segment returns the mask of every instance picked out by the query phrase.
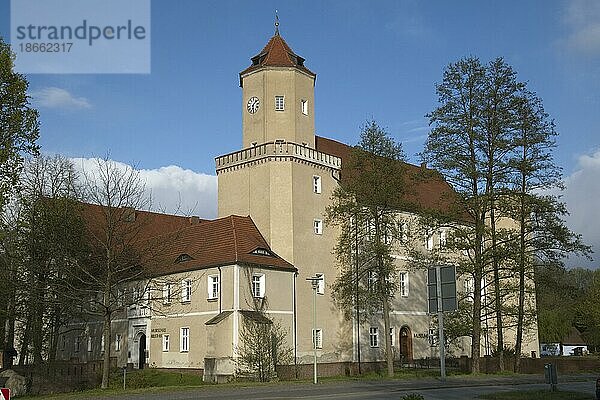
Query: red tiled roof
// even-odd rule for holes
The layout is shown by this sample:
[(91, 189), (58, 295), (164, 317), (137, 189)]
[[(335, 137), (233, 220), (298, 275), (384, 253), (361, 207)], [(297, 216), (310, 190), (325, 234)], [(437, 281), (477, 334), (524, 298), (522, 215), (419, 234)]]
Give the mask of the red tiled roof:
[[(112, 209), (119, 216), (134, 212), (134, 214), (131, 214), (133, 227), (127, 230), (135, 233), (138, 240), (143, 240), (162, 235), (182, 229), (194, 223), (199, 223), (207, 221), (196, 217), (189, 217), (172, 215), (146, 211), (119, 209)], [(109, 208), (98, 205), (87, 203), (82, 203), (82, 215), (87, 224), (87, 228), (95, 235), (101, 234), (109, 218), (106, 214)]]
[[(159, 273), (166, 274), (222, 265), (229, 265), (238, 263), (292, 271), (296, 271), (292, 265), (271, 251), (269, 246), (250, 217), (244, 216), (231, 215), (226, 217), (197, 224), (164, 236), (166, 241), (172, 243), (164, 254)], [(182, 254), (188, 255), (193, 259), (175, 264), (175, 260)], [(253, 251), (260, 248), (268, 251), (271, 255), (264, 255), (252, 254)]]
[[(405, 191), (402, 195), (401, 203), (410, 207), (407, 211), (422, 210), (437, 212), (444, 214), (453, 214), (459, 207), (459, 199), (457, 194), (438, 172), (427, 168), (406, 163), (405, 164), (406, 181), (410, 186), (409, 190)], [(353, 172), (346, 169), (348, 164), (345, 160), (349, 160), (351, 156), (353, 148), (345, 144), (323, 137), (315, 136), (315, 146), (318, 151), (336, 156), (342, 158), (342, 183), (346, 180), (351, 178)], [(463, 213), (461, 219), (465, 218)]]
[[(194, 217), (186, 217), (142, 211), (136, 211), (124, 209), (113, 209), (116, 214), (124, 216), (120, 223), (122, 233), (130, 237), (123, 240), (143, 254), (139, 254), (146, 276), (157, 276), (223, 265), (245, 264), (290, 271), (296, 270), (292, 265), (271, 251), (269, 246), (250, 217), (230, 216), (214, 220), (205, 220)], [(108, 220), (105, 214), (109, 208), (97, 205), (83, 203), (82, 213), (89, 232), (99, 237), (104, 233)], [(251, 254), (255, 249), (262, 249), (271, 255)], [(182, 255), (190, 256), (185, 261), (175, 262)], [(127, 215), (132, 216), (127, 221)]]
[(294, 53), (292, 49), (287, 44), (283, 38), (279, 34), (275, 34), (269, 41), (260, 53), (251, 58), (252, 64), (240, 73), (240, 86), (242, 86), (242, 76), (253, 71), (266, 66), (285, 67), (295, 67), (313, 76), (317, 75), (304, 66), (304, 58)]

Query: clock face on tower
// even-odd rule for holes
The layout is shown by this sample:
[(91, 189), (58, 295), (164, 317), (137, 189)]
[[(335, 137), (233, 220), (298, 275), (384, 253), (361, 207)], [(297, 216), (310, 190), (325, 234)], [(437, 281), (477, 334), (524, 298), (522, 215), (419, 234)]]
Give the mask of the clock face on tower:
[(253, 114), (257, 112), (259, 108), (260, 104), (260, 102), (258, 98), (254, 96), (250, 98), (247, 103), (247, 111), (251, 114)]

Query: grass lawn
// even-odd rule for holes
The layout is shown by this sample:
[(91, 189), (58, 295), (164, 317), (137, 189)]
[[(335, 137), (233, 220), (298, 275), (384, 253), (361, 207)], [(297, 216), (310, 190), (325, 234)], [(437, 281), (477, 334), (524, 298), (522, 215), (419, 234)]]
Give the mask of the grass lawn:
[(548, 390), (534, 390), (532, 391), (522, 391), (506, 392), (482, 395), (478, 398), (489, 400), (596, 400), (595, 396), (583, 393), (567, 391), (561, 391), (551, 392)]

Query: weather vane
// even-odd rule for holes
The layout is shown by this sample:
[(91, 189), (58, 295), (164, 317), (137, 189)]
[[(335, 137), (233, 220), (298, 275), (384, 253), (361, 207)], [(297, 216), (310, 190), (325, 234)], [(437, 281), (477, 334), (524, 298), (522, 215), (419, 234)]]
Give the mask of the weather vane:
[(278, 10), (275, 10), (275, 35), (279, 35), (279, 25)]

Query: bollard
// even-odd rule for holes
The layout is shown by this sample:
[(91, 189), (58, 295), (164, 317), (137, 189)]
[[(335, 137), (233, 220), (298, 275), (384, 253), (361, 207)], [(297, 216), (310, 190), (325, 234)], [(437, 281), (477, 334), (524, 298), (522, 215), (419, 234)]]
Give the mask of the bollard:
[(549, 363), (544, 365), (544, 369), (545, 381), (546, 383), (551, 385), (551, 391), (556, 391), (557, 387), (557, 374), (556, 367), (553, 363)]
[(123, 390), (127, 389), (126, 388), (126, 378), (127, 366), (124, 366), (122, 367), (123, 371)]

